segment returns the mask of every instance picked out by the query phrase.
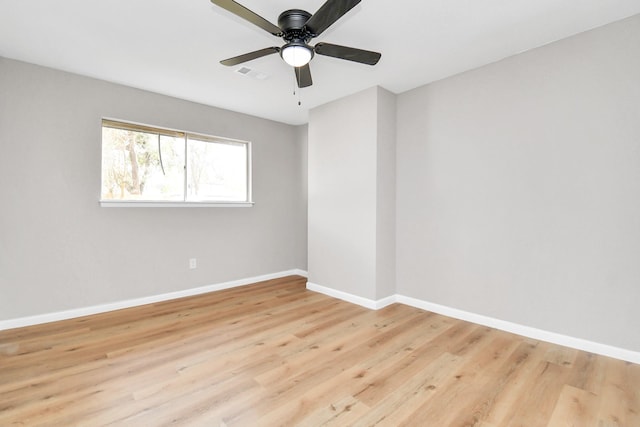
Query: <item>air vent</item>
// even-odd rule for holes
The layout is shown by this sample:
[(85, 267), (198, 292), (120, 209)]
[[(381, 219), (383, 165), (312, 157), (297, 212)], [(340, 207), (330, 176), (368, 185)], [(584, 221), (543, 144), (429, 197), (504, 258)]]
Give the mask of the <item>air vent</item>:
[(268, 78), (269, 77), (267, 74), (257, 71), (245, 66), (243, 66), (235, 70), (236, 72), (245, 76), (248, 76), (254, 79), (259, 80), (264, 80)]

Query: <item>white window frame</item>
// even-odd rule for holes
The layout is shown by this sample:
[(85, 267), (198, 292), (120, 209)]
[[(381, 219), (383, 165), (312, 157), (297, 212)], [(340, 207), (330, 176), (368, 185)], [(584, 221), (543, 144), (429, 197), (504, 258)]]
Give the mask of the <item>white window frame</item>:
[[(252, 207), (254, 204), (252, 197), (252, 146), (250, 141), (246, 141), (222, 137), (208, 135), (200, 133), (186, 131), (144, 124), (128, 121), (103, 117), (101, 121), (101, 130), (104, 126), (105, 122), (120, 125), (124, 128), (129, 128), (134, 131), (149, 132), (171, 135), (179, 135), (185, 139), (185, 156), (187, 151), (186, 146), (189, 137), (196, 139), (214, 142), (218, 141), (245, 144), (247, 148), (247, 201), (204, 201), (200, 202), (188, 201), (167, 201), (161, 200), (153, 201), (131, 200), (120, 200), (104, 199), (100, 198), (99, 203), (101, 207)], [(102, 161), (101, 162), (100, 187), (100, 195), (102, 195)], [(102, 160), (102, 140), (101, 137), (100, 150)], [(184, 161), (187, 162), (186, 156)]]

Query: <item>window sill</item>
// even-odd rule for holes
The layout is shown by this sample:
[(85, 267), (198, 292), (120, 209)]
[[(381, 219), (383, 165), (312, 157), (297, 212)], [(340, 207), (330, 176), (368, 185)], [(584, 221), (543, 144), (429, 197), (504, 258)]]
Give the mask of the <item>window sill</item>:
[(102, 200), (99, 202), (101, 207), (118, 207), (116, 208), (124, 207), (129, 208), (136, 207), (158, 207), (181, 208), (191, 208), (214, 207), (252, 207), (255, 202), (176, 202), (154, 201), (122, 201)]

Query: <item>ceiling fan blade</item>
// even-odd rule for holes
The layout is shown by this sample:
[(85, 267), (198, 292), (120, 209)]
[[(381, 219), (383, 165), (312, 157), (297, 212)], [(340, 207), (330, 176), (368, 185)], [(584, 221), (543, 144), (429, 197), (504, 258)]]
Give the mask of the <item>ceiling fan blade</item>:
[(232, 0), (211, 0), (212, 3), (227, 10), (228, 11), (240, 17), (276, 36), (281, 36), (282, 32), (280, 28), (254, 12)]
[(314, 37), (319, 35), (340, 18), (359, 3), (362, 0), (327, 0), (309, 19), (305, 25), (310, 32), (314, 34)]
[(320, 55), (329, 56), (341, 59), (352, 61), (369, 65), (375, 65), (381, 57), (381, 53), (359, 49), (343, 46), (326, 43), (317, 43), (314, 48), (315, 53)]
[(299, 88), (303, 88), (308, 87), (312, 85), (312, 79), (309, 64), (307, 64), (301, 67), (294, 67), (297, 83)]
[(241, 55), (231, 58), (220, 61), (221, 64), (227, 66), (232, 66), (236, 65), (252, 60), (275, 53), (280, 51), (280, 47), (270, 47), (259, 50)]

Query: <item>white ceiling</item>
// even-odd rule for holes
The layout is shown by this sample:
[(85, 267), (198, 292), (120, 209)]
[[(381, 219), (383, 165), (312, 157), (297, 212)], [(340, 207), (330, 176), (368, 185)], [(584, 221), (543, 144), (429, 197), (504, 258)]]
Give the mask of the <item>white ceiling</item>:
[[(640, 0), (364, 0), (311, 43), (322, 41), (381, 52), (382, 60), (374, 67), (317, 55), (310, 63), (314, 84), (300, 93), (302, 106), (293, 94), (295, 79), (293, 71), (276, 54), (242, 64), (269, 77), (261, 81), (235, 72), (240, 66), (226, 67), (219, 64), (219, 60), (271, 46), (282, 46), (281, 40), (205, 0), (0, 0), (0, 56), (55, 68), (291, 124), (304, 124), (311, 108), (376, 85), (398, 93), (636, 14), (640, 12)], [(294, 7), (314, 13), (325, 0), (239, 0), (243, 5), (276, 24), (280, 12)]]

